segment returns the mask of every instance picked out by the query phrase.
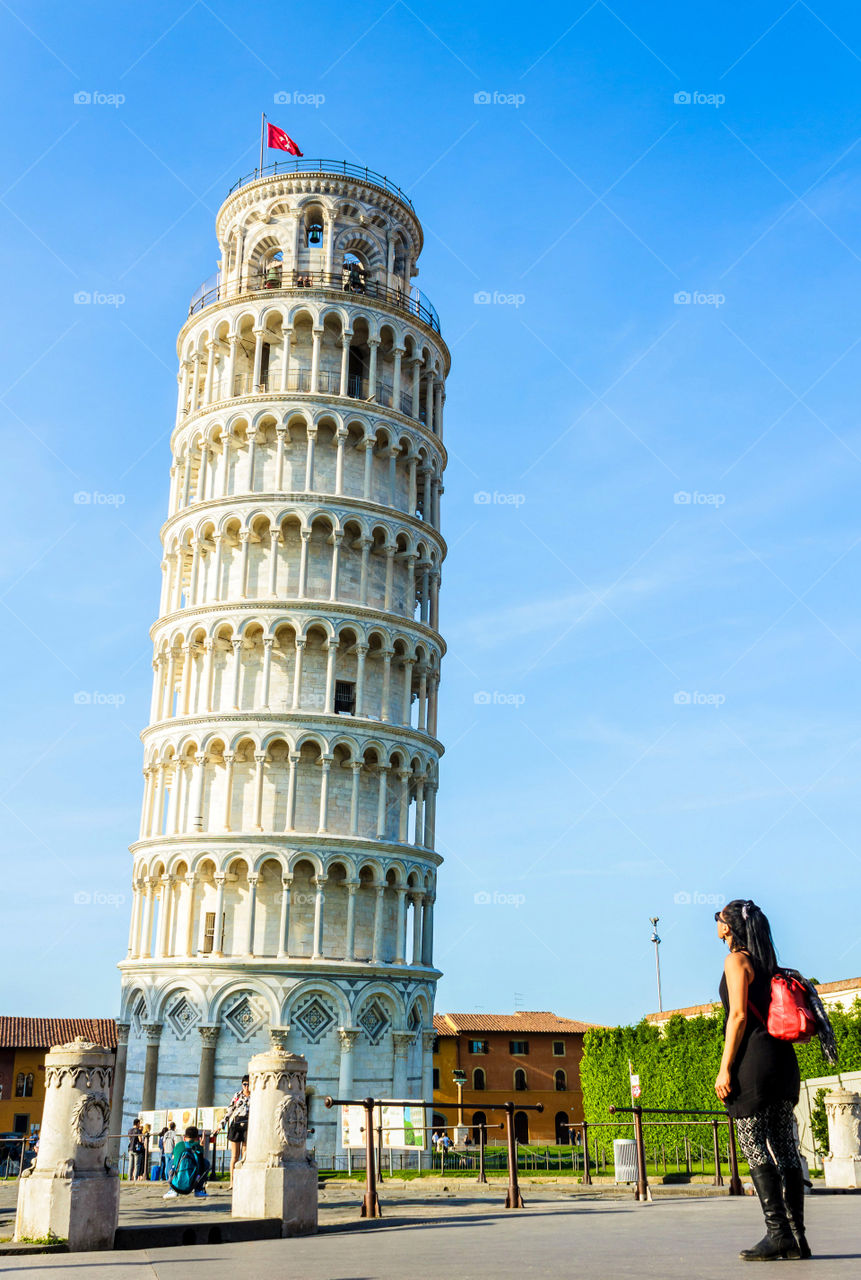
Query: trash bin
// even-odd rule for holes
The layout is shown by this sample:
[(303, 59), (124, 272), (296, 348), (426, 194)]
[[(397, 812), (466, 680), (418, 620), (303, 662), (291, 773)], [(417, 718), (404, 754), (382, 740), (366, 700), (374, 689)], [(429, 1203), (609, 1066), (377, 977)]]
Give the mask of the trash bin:
[(636, 1183), (638, 1178), (637, 1165), (637, 1145), (635, 1139), (615, 1139), (613, 1143), (615, 1172), (615, 1183)]

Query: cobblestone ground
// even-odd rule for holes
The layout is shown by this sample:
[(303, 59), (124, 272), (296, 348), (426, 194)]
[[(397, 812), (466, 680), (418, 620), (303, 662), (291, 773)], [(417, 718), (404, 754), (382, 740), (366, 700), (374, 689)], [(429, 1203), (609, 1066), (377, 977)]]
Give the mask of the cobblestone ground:
[[(428, 1278), (447, 1273), (461, 1280), (486, 1277), (561, 1276), (576, 1271), (601, 1280), (649, 1277), (725, 1280), (728, 1273), (746, 1274), (736, 1252), (761, 1236), (761, 1214), (754, 1198), (660, 1196), (652, 1205), (636, 1205), (626, 1193), (622, 1199), (574, 1192), (568, 1187), (523, 1185), (526, 1209), (513, 1213), (500, 1207), (505, 1186), (383, 1186), (384, 1219), (366, 1224), (357, 1217), (361, 1187), (341, 1185), (321, 1192), (320, 1234), (312, 1238), (82, 1255), (0, 1257), (0, 1274), (27, 1280), (65, 1280), (58, 1272), (73, 1266), (76, 1280), (187, 1280), (190, 1266), (203, 1267), (208, 1280), (235, 1280), (239, 1269), (244, 1280), (287, 1272), (292, 1280), (403, 1280), (404, 1276)], [(815, 1195), (807, 1200), (810, 1237), (816, 1256), (811, 1263), (792, 1263), (797, 1280), (813, 1274), (817, 1280), (858, 1276), (861, 1265), (861, 1201), (850, 1196)], [(125, 1189), (122, 1200), (122, 1222), (156, 1224), (177, 1213), (185, 1222), (201, 1216), (213, 1222), (229, 1213), (229, 1193), (219, 1189), (207, 1200), (179, 1208), (163, 1202), (156, 1186)], [(10, 1235), (16, 1189), (0, 1187), (0, 1236)]]

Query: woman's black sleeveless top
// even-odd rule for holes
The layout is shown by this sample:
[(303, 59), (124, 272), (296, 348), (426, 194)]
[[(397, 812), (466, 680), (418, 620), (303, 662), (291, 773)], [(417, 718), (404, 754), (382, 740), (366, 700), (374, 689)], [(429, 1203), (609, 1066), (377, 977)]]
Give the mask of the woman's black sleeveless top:
[[(800, 1091), (800, 1074), (794, 1047), (790, 1042), (777, 1040), (770, 1035), (750, 1007), (752, 1003), (766, 1021), (768, 1017), (772, 981), (752, 957), (748, 956), (754, 968), (754, 977), (748, 988), (748, 1006), (746, 1027), (730, 1073), (732, 1090), (725, 1102), (727, 1113), (734, 1118), (748, 1117), (775, 1102), (787, 1100), (797, 1105)], [(719, 992), (725, 1014), (724, 1029), (725, 1035), (729, 1003), (726, 978), (722, 975)]]

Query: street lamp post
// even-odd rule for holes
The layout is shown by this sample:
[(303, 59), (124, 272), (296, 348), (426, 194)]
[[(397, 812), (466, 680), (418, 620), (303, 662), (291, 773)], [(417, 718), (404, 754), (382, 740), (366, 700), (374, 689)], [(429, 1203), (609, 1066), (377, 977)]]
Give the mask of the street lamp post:
[(654, 944), (655, 950), (656, 974), (658, 1002), (658, 1011), (662, 1013), (662, 999), (660, 967), (659, 948), (661, 940), (657, 932), (656, 926), (659, 921), (659, 917), (652, 917), (650, 921), (652, 928), (651, 942)]
[(460, 1068), (455, 1068), (452, 1073), (453, 1081), (457, 1089), (457, 1125), (454, 1136), (456, 1146), (464, 1146), (467, 1133), (464, 1123), (463, 1108), (463, 1090), (467, 1080), (466, 1071)]

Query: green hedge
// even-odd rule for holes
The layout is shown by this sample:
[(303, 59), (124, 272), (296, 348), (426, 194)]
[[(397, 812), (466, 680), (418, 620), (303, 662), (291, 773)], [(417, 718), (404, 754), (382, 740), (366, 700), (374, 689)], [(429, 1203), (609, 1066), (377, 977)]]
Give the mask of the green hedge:
[[(609, 1106), (631, 1107), (628, 1062), (640, 1077), (642, 1093), (639, 1102), (644, 1108), (657, 1107), (715, 1110), (721, 1107), (713, 1089), (723, 1050), (723, 1014), (719, 1009), (713, 1016), (688, 1019), (674, 1015), (661, 1031), (644, 1020), (636, 1026), (591, 1030), (586, 1033), (580, 1070), (585, 1118), (591, 1123), (611, 1120)], [(861, 999), (856, 999), (850, 1010), (837, 1009), (830, 1013), (840, 1057), (836, 1068), (825, 1061), (817, 1039), (796, 1048), (802, 1079), (861, 1070)], [(648, 1144), (665, 1141), (681, 1142), (682, 1129), (649, 1127), (646, 1131)], [(594, 1141), (605, 1142), (614, 1137), (633, 1136), (631, 1127), (621, 1125), (594, 1131)], [(688, 1129), (693, 1142), (708, 1141), (706, 1129)]]

